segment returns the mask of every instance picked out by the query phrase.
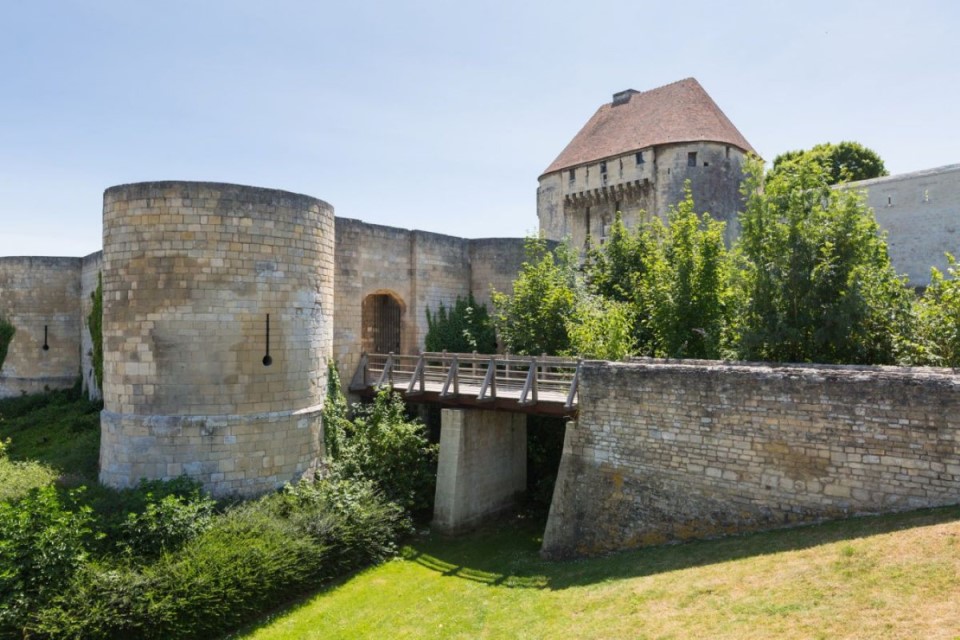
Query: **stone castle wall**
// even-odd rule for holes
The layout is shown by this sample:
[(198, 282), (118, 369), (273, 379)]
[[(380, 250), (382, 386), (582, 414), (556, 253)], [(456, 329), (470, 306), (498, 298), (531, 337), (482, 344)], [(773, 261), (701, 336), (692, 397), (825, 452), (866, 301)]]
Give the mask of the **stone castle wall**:
[(492, 312), (490, 292), (492, 288), (509, 293), (524, 258), (523, 239), (494, 239), (472, 240), (438, 234), (387, 227), (339, 217), (336, 221), (336, 274), (334, 355), (343, 376), (349, 378), (356, 369), (364, 342), (363, 301), (374, 294), (388, 294), (400, 303), (402, 332), (400, 351), (409, 354), (418, 353), (422, 348), (427, 331), (426, 310), (436, 311), (441, 303), (451, 307), (458, 296), (466, 297), (470, 292)]
[(100, 481), (119, 488), (133, 485), (141, 478), (174, 478), (184, 473), (201, 481), (212, 494), (249, 494), (271, 489), (306, 472), (321, 454), (321, 416), (333, 330), (333, 210), (328, 204), (310, 197), (280, 191), (214, 183), (164, 182), (124, 185), (106, 190), (104, 197), (103, 291), (104, 301), (104, 374)]
[(646, 361), (632, 364), (586, 363), (581, 373), (579, 421), (568, 426), (564, 452), (543, 545), (545, 556), (579, 555), (781, 526), (843, 516), (955, 504), (960, 501), (960, 374), (954, 370), (812, 366), (745, 365), (702, 362)]
[(727, 240), (731, 243), (738, 233), (737, 213), (741, 207), (740, 185), (744, 153), (734, 146), (712, 142), (692, 142), (681, 144), (661, 145), (573, 168), (564, 170), (540, 176), (538, 192), (538, 215), (541, 233), (547, 238), (558, 241), (568, 237), (574, 247), (584, 246), (588, 233), (595, 243), (605, 238), (618, 210), (622, 213), (625, 225), (632, 228), (653, 214), (665, 219), (670, 206), (683, 200), (685, 180), (690, 180), (697, 213), (710, 212), (711, 217), (727, 222)]
[(10, 344), (6, 359), (0, 372), (0, 397), (42, 392), (47, 389), (69, 388), (75, 383), (80, 372), (80, 284), (81, 258), (23, 257), (0, 258), (0, 314), (13, 324), (16, 331)]
[(960, 259), (960, 163), (928, 170), (850, 183), (847, 187), (866, 191), (868, 204), (873, 208), (878, 222), (888, 235), (888, 249), (895, 269), (900, 273), (905, 273), (912, 286), (925, 286), (929, 284), (931, 267), (935, 266), (945, 273), (948, 264), (944, 253), (948, 252)]

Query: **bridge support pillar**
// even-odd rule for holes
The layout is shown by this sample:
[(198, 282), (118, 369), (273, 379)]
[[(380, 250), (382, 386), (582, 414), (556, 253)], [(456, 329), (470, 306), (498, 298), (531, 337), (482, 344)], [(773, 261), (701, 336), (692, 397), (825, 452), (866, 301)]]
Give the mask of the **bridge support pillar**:
[(443, 409), (433, 527), (441, 532), (450, 534), (461, 533), (514, 506), (517, 495), (526, 490), (526, 415), (500, 411), (465, 409)]

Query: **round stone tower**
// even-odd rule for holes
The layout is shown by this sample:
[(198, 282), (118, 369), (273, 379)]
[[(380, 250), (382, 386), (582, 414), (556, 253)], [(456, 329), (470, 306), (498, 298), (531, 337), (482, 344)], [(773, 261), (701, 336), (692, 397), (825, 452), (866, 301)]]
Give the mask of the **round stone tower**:
[(212, 494), (256, 494), (296, 479), (313, 468), (321, 453), (322, 433), (321, 412), (325, 392), (328, 361), (332, 354), (334, 226), (333, 207), (318, 199), (282, 191), (227, 184), (184, 182), (154, 182), (116, 186), (104, 193), (103, 305), (104, 371), (100, 481), (115, 487), (133, 486), (142, 478), (173, 478), (183, 474), (198, 479)]

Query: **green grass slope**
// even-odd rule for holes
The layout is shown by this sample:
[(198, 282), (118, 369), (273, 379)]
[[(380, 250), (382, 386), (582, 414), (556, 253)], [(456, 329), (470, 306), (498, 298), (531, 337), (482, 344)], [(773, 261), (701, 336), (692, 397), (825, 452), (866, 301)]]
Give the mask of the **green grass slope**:
[(861, 518), (818, 526), (636, 551), (592, 559), (558, 563), (539, 560), (539, 523), (516, 522), (457, 539), (423, 536), (405, 548), (403, 557), (362, 573), (264, 621), (259, 628), (234, 637), (249, 640), (344, 638), (737, 638), (960, 638), (960, 509), (952, 508), (873, 518)]

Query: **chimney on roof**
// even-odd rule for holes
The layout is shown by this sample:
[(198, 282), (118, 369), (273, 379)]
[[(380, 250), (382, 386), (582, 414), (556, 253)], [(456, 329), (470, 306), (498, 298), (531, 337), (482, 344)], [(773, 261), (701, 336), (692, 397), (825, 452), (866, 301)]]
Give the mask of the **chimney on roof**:
[(613, 99), (612, 106), (616, 106), (620, 105), (625, 104), (629, 101), (631, 96), (640, 92), (633, 89), (628, 89), (613, 94)]

